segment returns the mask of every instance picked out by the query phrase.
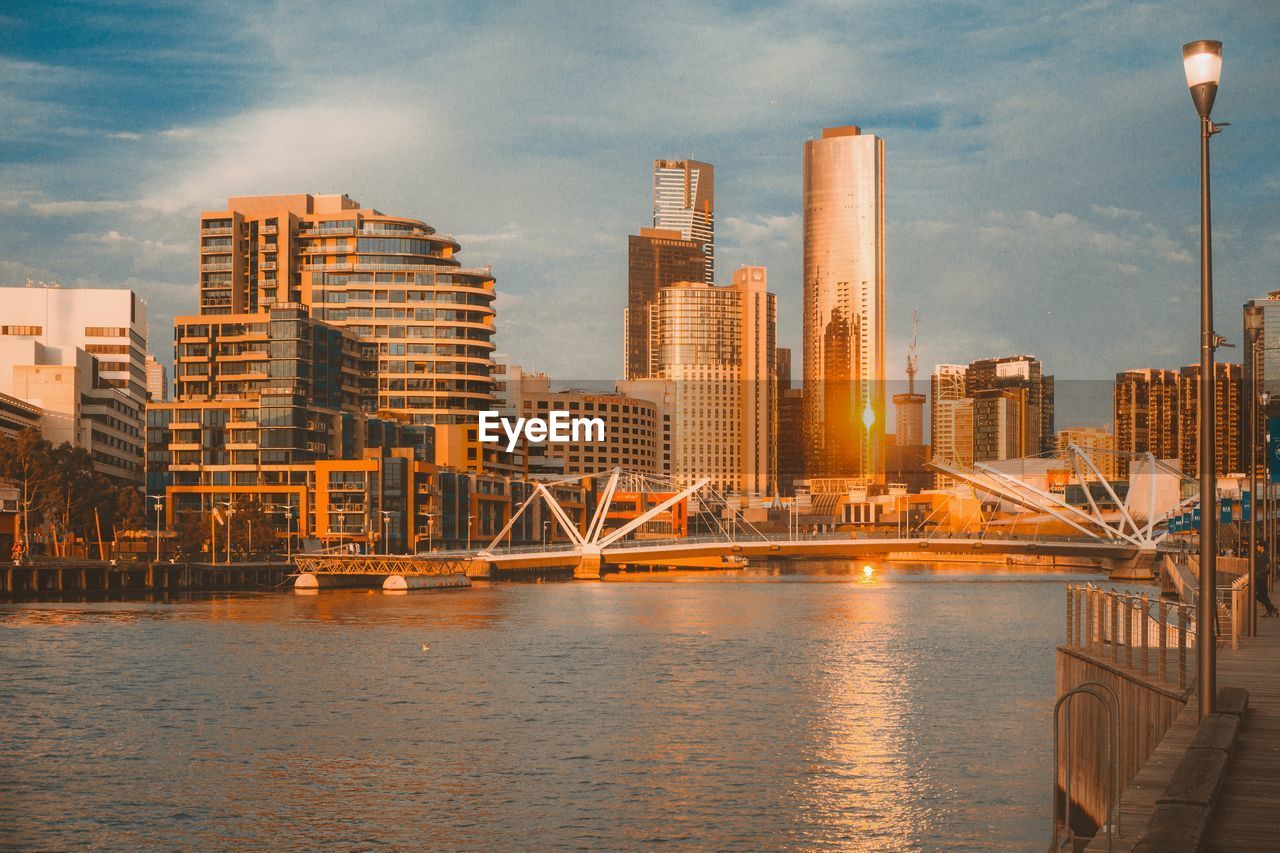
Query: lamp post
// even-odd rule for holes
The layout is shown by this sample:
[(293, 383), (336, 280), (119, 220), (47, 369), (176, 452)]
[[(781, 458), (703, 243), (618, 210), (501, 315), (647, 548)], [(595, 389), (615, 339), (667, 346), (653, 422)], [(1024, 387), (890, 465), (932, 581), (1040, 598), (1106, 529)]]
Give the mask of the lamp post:
[(219, 501), (218, 504), (227, 507), (226, 534), (226, 549), (225, 562), (228, 566), (231, 561), (231, 529), (232, 517), (235, 511), (234, 504), (230, 501)]
[(285, 515), (286, 521), (286, 557), (290, 559), (291, 555), (293, 509), (290, 504), (270, 504), (268, 507), (274, 511), (279, 511)]
[(1221, 75), (1222, 45), (1219, 41), (1200, 40), (1183, 45), (1184, 68), (1193, 103), (1200, 117), (1201, 138), (1201, 303), (1199, 402), (1199, 449), (1201, 526), (1199, 588), (1197, 620), (1199, 715), (1201, 719), (1214, 712), (1216, 693), (1216, 640), (1214, 628), (1216, 605), (1216, 526), (1217, 522), (1215, 461), (1214, 352), (1219, 341), (1213, 327), (1209, 140), (1219, 129), (1210, 118)]
[(1257, 391), (1257, 343), (1263, 323), (1263, 309), (1255, 305), (1246, 305), (1244, 312), (1244, 328), (1246, 339), (1246, 391), (1248, 395), (1248, 427), (1245, 432), (1247, 475), (1249, 484), (1250, 506), (1248, 533), (1248, 585), (1249, 605), (1248, 636), (1256, 636), (1257, 626), (1257, 597), (1258, 559), (1257, 516), (1259, 505), (1257, 490), (1258, 432), (1258, 405), (1263, 394)]
[(159, 563), (160, 557), (160, 513), (161, 505), (164, 499), (164, 495), (147, 495), (147, 497), (153, 501), (156, 514), (156, 527), (155, 536), (156, 540), (155, 547), (155, 562)]
[(384, 555), (389, 555), (389, 549), (388, 528), (389, 518), (393, 513), (388, 510), (380, 510), (379, 513), (382, 518), (382, 527), (383, 549)]
[(472, 521), (477, 519), (476, 515), (472, 514), (467, 516), (466, 549), (469, 552), (471, 548), (472, 526)]
[(545, 549), (548, 543), (548, 531), (550, 524), (550, 520), (544, 520), (542, 526), (543, 527), (542, 544)]

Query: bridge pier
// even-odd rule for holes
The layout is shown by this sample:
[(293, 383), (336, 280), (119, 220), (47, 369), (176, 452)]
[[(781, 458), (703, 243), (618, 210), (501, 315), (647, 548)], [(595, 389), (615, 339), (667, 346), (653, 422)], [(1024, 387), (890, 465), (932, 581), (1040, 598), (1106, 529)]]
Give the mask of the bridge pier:
[(584, 546), (579, 560), (574, 569), (574, 579), (590, 579), (597, 580), (601, 579), (602, 569), (604, 563), (601, 551), (598, 547)]

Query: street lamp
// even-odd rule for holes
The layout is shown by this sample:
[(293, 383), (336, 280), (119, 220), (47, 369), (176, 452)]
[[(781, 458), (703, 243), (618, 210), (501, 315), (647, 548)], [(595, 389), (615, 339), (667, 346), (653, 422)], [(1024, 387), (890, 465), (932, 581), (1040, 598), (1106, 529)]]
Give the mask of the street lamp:
[(218, 501), (218, 505), (227, 506), (226, 535), (226, 551), (225, 562), (228, 566), (231, 561), (231, 525), (232, 517), (235, 511), (234, 504), (230, 501)]
[(380, 510), (379, 513), (382, 518), (382, 531), (384, 555), (389, 555), (388, 524), (389, 518), (394, 512), (387, 510)]
[(1246, 354), (1245, 365), (1247, 377), (1246, 387), (1248, 395), (1248, 427), (1245, 433), (1247, 468), (1250, 501), (1248, 535), (1248, 585), (1249, 605), (1248, 636), (1256, 636), (1257, 624), (1258, 533), (1257, 528), (1257, 516), (1259, 509), (1257, 472), (1258, 450), (1258, 406), (1260, 402), (1265, 409), (1265, 392), (1256, 392), (1258, 373), (1257, 344), (1264, 320), (1263, 310), (1259, 305), (1247, 304), (1244, 310), (1244, 328), (1246, 339)]
[[(429, 513), (423, 515), (426, 519), (428, 546), (427, 550), (429, 554), (433, 549), (432, 541), (433, 531), (433, 524), (432, 520), (440, 515), (440, 513)], [(422, 536), (419, 534), (414, 537), (415, 548), (416, 550), (417, 544)]]
[(542, 544), (544, 548), (547, 547), (548, 541), (548, 531), (550, 524), (550, 520), (543, 520), (543, 527)]
[(156, 514), (156, 525), (155, 562), (159, 563), (160, 558), (160, 511), (161, 505), (164, 499), (164, 495), (147, 495), (147, 497), (153, 501)]
[(1201, 303), (1199, 402), (1199, 446), (1201, 525), (1199, 589), (1197, 620), (1197, 646), (1199, 650), (1199, 715), (1201, 719), (1214, 712), (1216, 687), (1216, 640), (1214, 626), (1216, 603), (1216, 499), (1214, 391), (1214, 351), (1220, 342), (1213, 328), (1209, 140), (1220, 129), (1209, 119), (1221, 76), (1222, 43), (1214, 40), (1199, 40), (1183, 45), (1184, 69), (1194, 105), (1200, 117), (1201, 136)]
[(468, 515), (467, 520), (467, 541), (466, 550), (470, 551), (471, 547), (472, 521), (477, 519), (477, 515)]
[(273, 510), (282, 512), (286, 518), (286, 557), (291, 559), (292, 528), (293, 512), (293, 508), (291, 504), (270, 504), (269, 508)]

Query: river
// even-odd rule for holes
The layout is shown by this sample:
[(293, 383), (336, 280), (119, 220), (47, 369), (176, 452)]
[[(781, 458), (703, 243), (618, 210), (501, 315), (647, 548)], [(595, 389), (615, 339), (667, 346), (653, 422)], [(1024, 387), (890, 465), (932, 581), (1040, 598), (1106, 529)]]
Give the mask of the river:
[(961, 566), (879, 566), (868, 578), (859, 565), (831, 563), (732, 572), (629, 575), (603, 582), (483, 583), (470, 590), (432, 593), (237, 593), (172, 600), (0, 604), (0, 829), (7, 846), (51, 848), (380, 846), (447, 849), (630, 848), (657, 841), (694, 848), (1031, 849), (1047, 844), (1055, 645), (1064, 638), (1064, 583), (1094, 575)]

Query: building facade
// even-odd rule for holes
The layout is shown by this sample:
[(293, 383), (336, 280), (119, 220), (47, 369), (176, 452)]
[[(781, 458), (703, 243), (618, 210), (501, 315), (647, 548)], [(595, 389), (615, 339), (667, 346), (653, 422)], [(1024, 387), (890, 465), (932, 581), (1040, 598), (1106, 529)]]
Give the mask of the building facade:
[(625, 471), (660, 476), (670, 475), (672, 410), (660, 394), (657, 401), (631, 396), (615, 386), (612, 393), (595, 393), (585, 390), (553, 390), (546, 374), (525, 372), (519, 365), (499, 364), (497, 392), (504, 412), (526, 418), (546, 418), (554, 411), (567, 412), (571, 418), (598, 418), (604, 425), (603, 438), (597, 440), (582, 430), (577, 441), (561, 442), (523, 443), (522, 453), (527, 459), (527, 473), (535, 477), (581, 474), (590, 475), (620, 468)]
[(654, 375), (653, 354), (650, 350), (652, 312), (660, 289), (684, 281), (708, 281), (706, 274), (708, 259), (700, 242), (683, 238), (680, 231), (644, 227), (639, 234), (628, 237), (628, 302), (625, 315), (625, 378), (638, 379)]
[(169, 397), (168, 388), (168, 377), (166, 368), (152, 353), (148, 352), (145, 357), (146, 391), (148, 401), (163, 402), (167, 401)]
[[(1062, 457), (1073, 445), (1084, 452), (1107, 480), (1116, 479), (1118, 470), (1115, 437), (1110, 430), (1099, 427), (1068, 427), (1057, 431), (1056, 442), (1058, 454)], [(1092, 472), (1082, 467), (1081, 472), (1087, 480), (1096, 479)]]
[(1116, 375), (1113, 394), (1113, 430), (1117, 453), (1117, 477), (1128, 478), (1131, 458), (1136, 454), (1151, 453), (1158, 459), (1177, 460), (1181, 450), (1179, 442), (1179, 373), (1173, 369), (1130, 369)]
[(675, 397), (672, 475), (681, 482), (707, 476), (720, 492), (760, 497), (769, 494), (775, 480), (776, 462), (775, 410), (776, 297), (767, 291), (767, 272), (761, 267), (743, 267), (735, 272), (730, 286), (713, 286), (700, 282), (685, 282), (660, 290), (653, 332), (660, 377), (673, 383)]
[(4, 305), (0, 337), (0, 391), (41, 410), (40, 429), (45, 438), (56, 444), (66, 442), (89, 451), (98, 472), (118, 480), (141, 482), (143, 475), (143, 412), (146, 402), (146, 359), (148, 327), (146, 304), (128, 289), (78, 289), (45, 286), (21, 288), (0, 288), (0, 304)]
[(701, 279), (689, 278), (684, 280), (702, 280), (709, 284), (714, 283), (715, 262), (714, 241), (715, 208), (714, 195), (714, 168), (709, 164), (691, 160), (655, 160), (653, 174), (653, 228), (678, 232), (683, 240), (697, 242), (706, 260)]
[[(1004, 449), (1016, 456), (1051, 454), (1055, 451), (1054, 376), (1045, 374), (1041, 362), (1028, 354), (973, 361), (965, 371), (965, 395), (976, 399), (983, 391), (1006, 391), (1010, 393), (1000, 397), (1017, 409), (1002, 417), (1017, 420), (1020, 436), (1008, 436)], [(975, 435), (991, 436), (1002, 426), (984, 423), (983, 417), (995, 411), (990, 405), (975, 407)], [(981, 455), (991, 450), (980, 451), (975, 447), (975, 458), (982, 459), (1013, 457)], [(996, 395), (988, 395), (988, 399), (995, 399)]]
[[(1243, 392), (1243, 373), (1241, 364), (1216, 362), (1214, 387), (1215, 469), (1219, 476), (1245, 473), (1245, 457), (1241, 431), (1245, 416), (1242, 412)], [(1187, 477), (1199, 477), (1199, 462), (1199, 394), (1200, 364), (1184, 366), (1179, 372), (1178, 435), (1181, 470)]]
[(302, 194), (230, 198), (226, 209), (200, 214), (200, 315), (240, 315), (261, 313), (278, 304), (304, 304), (316, 320), (347, 329), (360, 344), (361, 359), (359, 404), (363, 411), (414, 425), (475, 424), (478, 412), (492, 405), (492, 356), (494, 280), (489, 268), (463, 268), (457, 258), (460, 243), (418, 220), (384, 214), (344, 196)]
[(820, 478), (852, 477), (881, 482), (884, 476), (885, 392), (885, 317), (884, 140), (851, 127), (824, 128), (821, 139), (805, 142), (803, 161), (803, 386), (805, 397), (806, 475)]

